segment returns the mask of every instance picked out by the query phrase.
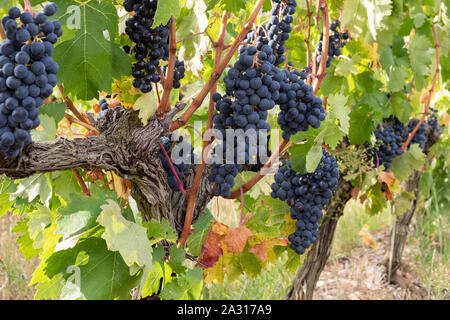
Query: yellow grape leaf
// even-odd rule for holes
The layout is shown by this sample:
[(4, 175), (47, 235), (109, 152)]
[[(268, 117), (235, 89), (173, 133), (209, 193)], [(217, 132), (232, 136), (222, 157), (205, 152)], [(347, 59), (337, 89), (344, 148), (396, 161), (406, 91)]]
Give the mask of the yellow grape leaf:
[(154, 115), (157, 109), (158, 104), (155, 97), (155, 94), (152, 90), (151, 92), (144, 94), (139, 97), (135, 103), (133, 109), (139, 111), (139, 117), (142, 121), (145, 126), (150, 118), (150, 117)]
[(365, 224), (360, 231), (359, 234), (360, 237), (365, 244), (373, 248), (373, 249), (377, 249), (377, 245), (375, 241), (369, 231), (369, 228), (367, 224)]
[(57, 136), (60, 137), (67, 138), (71, 138), (73, 135), (73, 133), (71, 125), (69, 119), (68, 121), (65, 117), (59, 122), (57, 130)]

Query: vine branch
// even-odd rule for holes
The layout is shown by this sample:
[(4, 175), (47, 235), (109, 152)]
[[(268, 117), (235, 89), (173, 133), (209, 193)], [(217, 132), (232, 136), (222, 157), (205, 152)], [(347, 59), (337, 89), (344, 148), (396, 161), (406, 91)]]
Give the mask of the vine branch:
[[(206, 164), (204, 157), (206, 156), (205, 151), (211, 142), (212, 141), (204, 141), (202, 151), (201, 164), (197, 166), (197, 169), (195, 174), (194, 181), (189, 191), (189, 194), (184, 225), (177, 247), (182, 247), (185, 245), (186, 241), (190, 234), (193, 214), (195, 206), (195, 202)], [(213, 42), (215, 49), (215, 55), (213, 71), (214, 73), (216, 71), (217, 65), (220, 61), (224, 50), (224, 40), (226, 32), (226, 27), (229, 16), (229, 12), (224, 12), (222, 19), (221, 28), (217, 42)], [(206, 131), (210, 130), (213, 126), (213, 122), (212, 118), (215, 110), (215, 104), (212, 97), (217, 90), (217, 83), (216, 81), (210, 91), (210, 100), (209, 105), (207, 126)]]
[(211, 89), (220, 77), (224, 70), (227, 66), (229, 62), (234, 55), (238, 48), (251, 28), (258, 14), (262, 7), (264, 0), (258, 0), (243, 28), (231, 46), (227, 53), (217, 66), (216, 72), (213, 72), (211, 76), (200, 92), (180, 118), (176, 119), (172, 124), (171, 129), (173, 131), (179, 128), (184, 125), (201, 105)]
[(164, 89), (162, 98), (160, 103), (158, 107), (158, 115), (161, 116), (166, 113), (170, 111), (171, 107), (170, 106), (170, 95), (173, 88), (173, 80), (176, 58), (177, 43), (176, 40), (176, 30), (175, 19), (172, 15), (172, 22), (170, 25), (170, 29), (169, 52), (169, 59), (167, 71), (166, 76), (164, 80), (163, 87)]
[[(322, 13), (323, 23), (323, 31), (322, 54), (320, 64), (318, 67), (318, 70), (313, 72), (315, 76), (313, 83), (314, 94), (316, 94), (319, 89), (322, 82), (326, 74), (326, 66), (328, 53), (330, 28), (329, 25), (329, 17), (327, 1), (325, 0), (318, 0), (319, 3), (318, 8)], [(317, 65), (316, 57), (313, 65)], [(318, 13), (316, 17), (316, 22), (318, 22)]]
[(290, 141), (285, 139), (280, 142), (280, 143), (267, 162), (259, 172), (250, 180), (231, 193), (230, 197), (226, 198), (229, 199), (235, 199), (239, 196), (241, 191), (240, 192), (241, 187), (244, 193), (248, 191), (265, 176), (263, 173), (266, 170), (271, 167), (274, 162), (278, 157), (289, 142)]

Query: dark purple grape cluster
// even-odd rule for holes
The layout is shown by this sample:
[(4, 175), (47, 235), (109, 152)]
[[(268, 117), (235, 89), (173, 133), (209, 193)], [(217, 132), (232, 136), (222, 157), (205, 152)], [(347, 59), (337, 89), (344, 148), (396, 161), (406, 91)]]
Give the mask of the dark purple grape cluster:
[(374, 152), (374, 164), (379, 165), (384, 164), (386, 170), (390, 168), (393, 159), (397, 156), (402, 154), (403, 152), (401, 149), (404, 138), (405, 127), (404, 124), (394, 117), (392, 117), (392, 120), (389, 120), (389, 123), (385, 123), (384, 126), (378, 125), (374, 133), (377, 141), (377, 146)]
[[(424, 151), (426, 140), (426, 124), (424, 121), (420, 126), (419, 128), (414, 135), (409, 145), (408, 144), (408, 149), (413, 144), (419, 144), (420, 148)], [(417, 119), (412, 119), (408, 122), (407, 127), (407, 133), (406, 138), (408, 137), (411, 132), (412, 132), (419, 122), (419, 120)]]
[[(341, 48), (345, 46), (349, 39), (349, 34), (346, 32), (339, 32), (338, 28), (340, 24), (339, 20), (335, 19), (330, 26), (330, 30), (328, 51), (327, 58), (326, 67), (330, 67), (333, 57), (339, 57), (342, 53)], [(320, 35), (320, 40), (316, 47), (317, 62), (319, 65), (322, 57), (323, 34), (322, 32)]]
[(322, 104), (322, 100), (314, 95), (313, 88), (302, 80), (298, 75), (298, 71), (291, 72), (286, 69), (281, 71), (284, 75), (280, 82), (279, 97), (276, 103), (280, 105), (281, 111), (278, 116), (277, 122), (282, 130), (282, 135), (283, 139), (288, 139), (293, 135), (300, 131), (307, 131), (310, 126), (314, 128), (319, 128), (322, 121), (326, 118), (325, 110)]
[[(173, 88), (177, 89), (181, 87), (180, 79), (181, 81), (185, 76), (185, 66), (184, 61), (179, 61), (177, 57), (176, 59), (174, 72), (173, 81)], [(166, 65), (163, 69), (164, 73), (167, 74), (167, 67)]]
[[(179, 179), (183, 181), (186, 172), (191, 169), (193, 164), (196, 163), (196, 155), (194, 154), (194, 150), (192, 146), (183, 136), (179, 136), (179, 138), (174, 141), (165, 138), (163, 142), (163, 146), (170, 157), (171, 161)], [(171, 189), (177, 192), (181, 191), (174, 174), (166, 157), (163, 151), (161, 149), (159, 152), (159, 158), (165, 171), (168, 184)]]
[(427, 123), (429, 127), (433, 130), (437, 130), (437, 129), (439, 126), (438, 117), (437, 119), (437, 114), (438, 110), (436, 109), (430, 108), (429, 110), (431, 111), (430, 115), (429, 115)]
[[(152, 91), (152, 83), (157, 83), (162, 80), (158, 71), (161, 60), (168, 61), (169, 57), (169, 28), (172, 21), (172, 17), (165, 26), (161, 25), (155, 28), (151, 28), (153, 24), (158, 2), (158, 0), (125, 0), (123, 4), (126, 11), (131, 12), (135, 12), (133, 16), (126, 20), (126, 26), (125, 31), (135, 46), (130, 47), (123, 47), (128, 54), (133, 54), (137, 60), (132, 69), (132, 74), (134, 78), (133, 86), (138, 89), (145, 93)], [(178, 61), (174, 77), (174, 85), (175, 89), (180, 87), (180, 81), (184, 76), (184, 63)]]
[(292, 218), (297, 220), (296, 225), (296, 231), (287, 238), (290, 242), (290, 247), (298, 254), (303, 254), (315, 241), (318, 235), (319, 222), (323, 215), (322, 211), (324, 206), (329, 203), (333, 195), (333, 192), (337, 190), (339, 177), (339, 169), (335, 157), (331, 155), (323, 149), (323, 155), (319, 164), (314, 173), (302, 174), (296, 173), (292, 168), (290, 162), (286, 162), (279, 169), (275, 175), (275, 181), (271, 186), (272, 189), (271, 196), (286, 202), (291, 207), (290, 212)]
[(54, 45), (62, 34), (61, 23), (57, 20), (51, 20), (47, 21), (47, 17), (53, 16), (58, 9), (56, 4), (50, 3), (44, 7), (43, 13), (38, 13), (34, 16), (29, 12), (22, 12), (18, 7), (11, 7), (7, 15), (2, 20), (2, 26), (6, 33), (7, 38), (0, 43), (0, 152), (4, 153), (8, 158), (16, 158), (23, 146), (31, 143), (30, 131), (40, 125), (39, 116), (39, 107), (44, 104), (44, 100), (50, 96), (57, 83), (58, 64), (51, 57), (54, 50)]
[(273, 65), (278, 66), (286, 60), (285, 54), (285, 42), (289, 39), (292, 29), (291, 25), (294, 20), (293, 16), (296, 11), (297, 4), (295, 0), (272, 0), (272, 9), (270, 13), (270, 18), (269, 22), (260, 28), (257, 33), (251, 31), (247, 34), (246, 43), (257, 42), (257, 50), (262, 50), (263, 45), (268, 45), (273, 51), (274, 58)]
[[(292, 16), (295, 12), (296, 2), (289, 0), (272, 1), (273, 6), (270, 22), (259, 30), (257, 35), (252, 31), (248, 33), (245, 41), (246, 45), (240, 47), (237, 61), (224, 78), (226, 92), (224, 96), (217, 94), (213, 97), (218, 113), (213, 116), (214, 128), (220, 131), (225, 141), (217, 146), (225, 151), (225, 159), (229, 152), (234, 152), (234, 160), (237, 154), (246, 161), (239, 164), (255, 164), (255, 155), (265, 155), (267, 150), (267, 133), (271, 128), (267, 121), (268, 113), (277, 103), (282, 109), (278, 119), (283, 131), (283, 137), (287, 138), (296, 132), (302, 130), (307, 130), (310, 124), (317, 128), (326, 115), (321, 100), (315, 97), (311, 86), (305, 84), (300, 78), (301, 74), (296, 69), (292, 72), (286, 69), (280, 70), (277, 66), (284, 61), (285, 42), (289, 36), (291, 30)], [(256, 145), (252, 145), (250, 139), (245, 138), (245, 150), (239, 150), (236, 138), (232, 141), (226, 141), (226, 129), (241, 129), (246, 132), (254, 129), (256, 136)], [(217, 180), (222, 181), (226, 172), (222, 169), (224, 161), (218, 158), (210, 180), (214, 182), (217, 175), (222, 176)], [(231, 193), (230, 189), (234, 183), (227, 183), (222, 188), (219, 182), (215, 193), (227, 197)], [(238, 172), (242, 170), (243, 166), (235, 165)], [(303, 114), (303, 119), (298, 116), (299, 112)], [(229, 166), (232, 173), (236, 171)], [(287, 121), (294, 123), (289, 125)]]

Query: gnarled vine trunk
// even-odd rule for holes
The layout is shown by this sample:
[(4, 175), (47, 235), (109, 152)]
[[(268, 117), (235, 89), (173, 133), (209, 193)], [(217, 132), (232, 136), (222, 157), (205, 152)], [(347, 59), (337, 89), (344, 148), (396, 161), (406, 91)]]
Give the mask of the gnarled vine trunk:
[[(24, 178), (39, 173), (78, 168), (88, 170), (102, 170), (113, 171), (120, 176), (131, 181), (131, 192), (138, 205), (144, 220), (166, 218), (177, 232), (181, 232), (183, 225), (187, 199), (187, 195), (172, 191), (166, 182), (165, 172), (158, 157), (160, 137), (169, 134), (169, 128), (172, 117), (170, 113), (164, 120), (153, 116), (146, 125), (142, 125), (136, 111), (117, 107), (109, 110), (99, 121), (94, 124), (101, 136), (93, 136), (81, 139), (70, 140), (58, 138), (50, 142), (40, 143), (33, 143), (25, 147), (17, 159), (7, 159), (0, 154), (0, 173), (13, 178)], [(211, 186), (207, 178), (208, 170), (205, 171), (199, 190), (193, 220), (196, 220), (212, 197)], [(186, 175), (185, 185), (189, 186), (193, 180), (195, 172), (192, 168)]]
[(291, 300), (311, 300), (313, 297), (314, 290), (321, 274), (329, 257), (331, 250), (332, 242), (339, 218), (342, 216), (345, 205), (351, 197), (351, 184), (341, 178), (338, 185), (338, 190), (325, 209), (327, 213), (324, 217), (319, 229), (319, 234), (300, 270), (296, 274), (293, 284), (288, 293), (286, 299)]
[[(407, 210), (404, 214), (397, 216), (391, 231), (391, 246), (389, 246), (382, 263), (386, 271), (386, 278), (390, 283), (392, 280), (394, 275), (401, 265), (403, 252), (408, 235), (411, 221), (416, 210), (417, 200), (414, 199), (411, 204), (411, 208)], [(415, 192), (415, 198), (417, 198), (418, 194), (418, 188), (420, 177), (419, 173), (416, 170), (404, 184), (405, 192)]]

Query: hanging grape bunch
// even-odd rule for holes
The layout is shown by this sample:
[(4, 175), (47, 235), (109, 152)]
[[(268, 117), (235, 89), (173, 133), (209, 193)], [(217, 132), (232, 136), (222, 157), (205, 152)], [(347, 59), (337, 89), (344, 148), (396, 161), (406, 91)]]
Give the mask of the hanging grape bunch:
[(393, 159), (397, 156), (403, 153), (402, 149), (402, 145), (404, 138), (404, 131), (405, 129), (404, 124), (394, 117), (390, 121), (383, 126), (379, 124), (374, 132), (377, 142), (377, 147), (374, 151), (374, 162), (375, 166), (380, 166), (378, 165), (384, 164), (386, 170), (390, 168)]
[[(155, 28), (151, 28), (153, 24), (158, 2), (157, 0), (125, 0), (123, 4), (126, 11), (135, 13), (126, 22), (126, 33), (134, 44), (132, 47), (124, 47), (125, 51), (130, 54), (134, 54), (137, 61), (133, 64), (132, 75), (134, 77), (133, 86), (145, 93), (152, 91), (152, 83), (157, 83), (161, 81), (161, 77), (159, 72), (166, 73), (166, 68), (160, 70), (160, 60), (169, 61), (169, 40), (170, 26), (172, 22), (172, 17), (165, 26), (160, 25)], [(177, 57), (175, 66), (173, 88), (180, 88), (180, 80), (184, 78), (185, 72), (184, 62), (180, 62)]]
[[(224, 96), (216, 94), (212, 97), (216, 105), (216, 109), (219, 113), (214, 115), (214, 128), (222, 133), (224, 140), (218, 147), (225, 151), (224, 157), (213, 164), (210, 181), (217, 184), (213, 195), (226, 197), (230, 196), (236, 175), (243, 169), (242, 163), (249, 164), (256, 164), (255, 155), (266, 154), (267, 133), (271, 128), (267, 121), (268, 111), (274, 108), (280, 96), (281, 82), (288, 76), (276, 67), (284, 61), (285, 42), (288, 38), (297, 2), (290, 0), (277, 0), (272, 3), (271, 17), (270, 21), (259, 29), (258, 34), (251, 30), (247, 35), (245, 41), (246, 45), (240, 46), (238, 58), (236, 62), (224, 78), (226, 92)], [(238, 150), (238, 142), (236, 138), (230, 141), (225, 139), (227, 129), (255, 130), (256, 138), (252, 145), (249, 137), (245, 137), (245, 150)], [(226, 158), (233, 158), (233, 163), (225, 163)], [(229, 156), (232, 151), (234, 157)]]
[[(342, 53), (341, 48), (345, 46), (345, 45), (349, 39), (349, 34), (346, 32), (339, 32), (338, 28), (340, 24), (339, 20), (335, 19), (330, 26), (330, 30), (329, 43), (327, 57), (326, 67), (330, 67), (333, 57), (339, 57)], [(319, 65), (322, 57), (323, 36), (323, 32), (320, 35), (320, 40), (316, 47), (317, 62)]]
[(302, 174), (296, 173), (292, 168), (290, 162), (285, 162), (279, 169), (275, 176), (275, 181), (271, 186), (272, 191), (271, 196), (286, 202), (290, 207), (291, 218), (296, 219), (296, 231), (287, 238), (290, 242), (290, 247), (298, 254), (303, 254), (318, 237), (319, 222), (323, 215), (322, 211), (324, 205), (328, 204), (338, 187), (339, 173), (338, 165), (334, 156), (322, 149), (323, 155), (319, 164), (314, 173)]
[(15, 7), (10, 8), (7, 16), (2, 19), (2, 26), (6, 33), (7, 38), (0, 43), (0, 151), (9, 158), (16, 158), (23, 146), (31, 143), (30, 131), (40, 125), (38, 108), (44, 104), (44, 100), (50, 96), (57, 83), (58, 64), (51, 57), (54, 50), (54, 45), (62, 34), (61, 23), (57, 20), (47, 21), (47, 17), (53, 16), (57, 10), (57, 4), (51, 3), (44, 7), (43, 13), (38, 13), (34, 16), (29, 12), (21, 12), (19, 8)]

